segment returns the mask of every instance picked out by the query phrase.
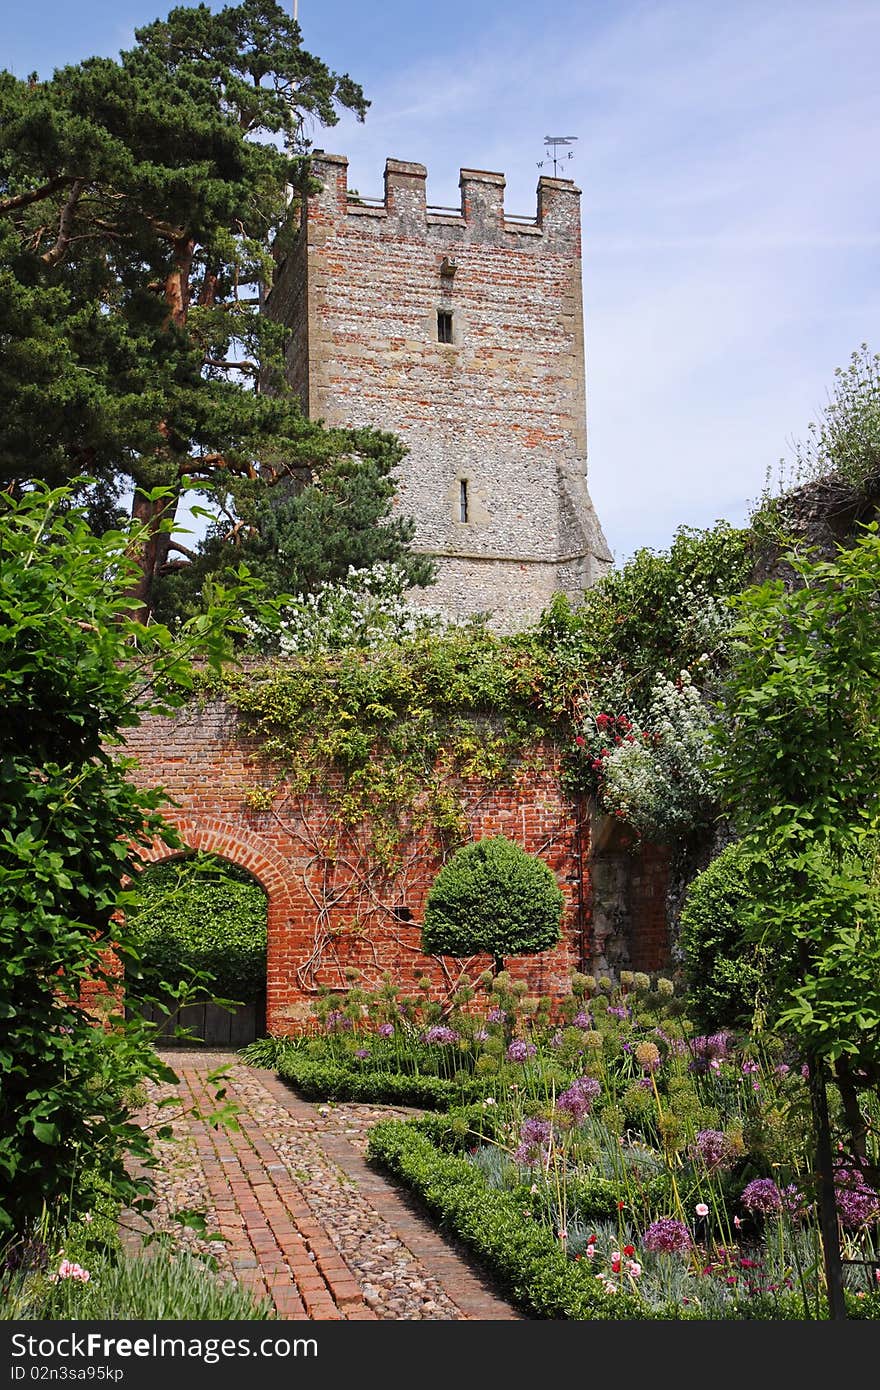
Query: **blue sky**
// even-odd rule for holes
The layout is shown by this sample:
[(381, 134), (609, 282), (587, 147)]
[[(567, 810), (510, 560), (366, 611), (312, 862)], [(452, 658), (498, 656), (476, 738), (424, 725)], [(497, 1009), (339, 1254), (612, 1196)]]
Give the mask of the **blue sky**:
[[(876, 79), (880, 10), (876, 0), (712, 3), (708, 0), (550, 0), (541, 7), (516, 0), (359, 4), (346, 0), (298, 0), (305, 45), (334, 68), (359, 80), (372, 104), (363, 126), (345, 117), (334, 130), (313, 130), (314, 144), (350, 156), (350, 182), (364, 194), (379, 194), (386, 155), (426, 163), (430, 203), (457, 204), (460, 166), (504, 171), (508, 212), (532, 214), (545, 134), (578, 135), (567, 171), (582, 187), (590, 488), (612, 550), (620, 562), (639, 545), (667, 546), (678, 524), (705, 526), (720, 518), (741, 523), (777, 463), (824, 405), (835, 371), (862, 341), (880, 351), (880, 160), (880, 85)], [(0, 63), (21, 75), (129, 44), (135, 26), (167, 11), (161, 0), (44, 0), (40, 6), (18, 7), (3, 29)]]

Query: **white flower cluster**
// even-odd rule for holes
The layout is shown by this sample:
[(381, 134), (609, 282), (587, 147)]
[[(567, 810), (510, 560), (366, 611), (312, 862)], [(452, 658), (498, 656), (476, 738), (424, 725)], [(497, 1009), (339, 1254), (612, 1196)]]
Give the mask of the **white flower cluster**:
[(716, 651), (721, 647), (732, 626), (734, 618), (733, 611), (723, 596), (713, 593), (705, 580), (681, 580), (677, 586), (671, 603), (672, 609), (678, 617), (676, 623), (680, 642), (692, 647), (698, 645), (702, 647), (708, 660), (708, 653)]
[(634, 740), (621, 743), (604, 759), (602, 797), (607, 810), (621, 812), (627, 821), (645, 834), (667, 834), (680, 832), (693, 822), (711, 798), (712, 788), (708, 766), (712, 751), (712, 716), (687, 672), (682, 672), (677, 682), (661, 679), (654, 688), (648, 717), (643, 728), (633, 727)]
[(443, 625), (439, 615), (432, 610), (412, 605), (407, 600), (406, 575), (401, 566), (391, 563), (379, 563), (367, 569), (350, 568), (344, 582), (326, 585), (314, 593), (303, 596), (284, 610), (279, 630), (271, 633), (265, 628), (251, 627), (253, 639), (260, 646), (271, 646), (281, 655), (305, 654), (354, 648), (370, 648), (404, 640), (420, 633), (438, 630)]

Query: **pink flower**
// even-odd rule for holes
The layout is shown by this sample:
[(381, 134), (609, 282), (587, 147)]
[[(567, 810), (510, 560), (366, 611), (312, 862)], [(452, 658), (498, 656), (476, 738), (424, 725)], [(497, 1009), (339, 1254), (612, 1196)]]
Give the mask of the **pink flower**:
[[(587, 1256), (587, 1258), (592, 1260), (596, 1254), (596, 1248), (593, 1243), (588, 1244), (583, 1253)], [(878, 1271), (878, 1276), (880, 1276), (880, 1271)]]
[(79, 1265), (64, 1258), (61, 1263), (56, 1276), (58, 1280), (72, 1279), (78, 1282), (87, 1282), (90, 1278), (90, 1272)]
[(709, 1215), (709, 1208), (707, 1204), (701, 1202), (696, 1205), (695, 1210), (697, 1216), (701, 1217), (705, 1217)]
[(627, 1273), (631, 1278), (636, 1279), (640, 1277), (642, 1272), (642, 1267), (636, 1260), (630, 1260), (627, 1267)]

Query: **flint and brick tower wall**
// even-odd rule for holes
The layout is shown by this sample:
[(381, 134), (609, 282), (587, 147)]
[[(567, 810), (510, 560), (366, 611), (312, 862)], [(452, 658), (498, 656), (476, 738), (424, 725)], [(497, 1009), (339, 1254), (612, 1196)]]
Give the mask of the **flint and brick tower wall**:
[[(511, 219), (503, 212), (504, 177), (497, 173), (461, 170), (461, 210), (430, 210), (426, 204), (426, 170), (422, 164), (386, 161), (384, 202), (369, 204), (349, 196), (346, 158), (316, 152), (311, 169), (322, 191), (303, 201), (298, 236), (266, 299), (266, 312), (291, 328), (287, 375), (310, 417), (343, 426), (371, 426), (398, 434), (410, 450), (399, 471), (397, 506), (418, 524), (414, 548), (438, 559), (438, 582), (413, 596), (422, 604), (457, 619), (488, 610), (497, 630), (514, 631), (534, 620), (558, 590), (576, 601), (612, 560), (587, 490), (585, 389), (579, 191), (570, 180), (540, 178), (535, 220)], [(440, 341), (439, 315), (451, 315), (451, 342)]]

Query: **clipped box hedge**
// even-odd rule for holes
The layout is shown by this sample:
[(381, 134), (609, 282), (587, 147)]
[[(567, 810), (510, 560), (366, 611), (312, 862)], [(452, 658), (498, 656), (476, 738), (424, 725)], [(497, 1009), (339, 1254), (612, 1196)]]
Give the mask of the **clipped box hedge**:
[(297, 1053), (289, 1053), (278, 1061), (278, 1075), (308, 1099), (369, 1102), (410, 1105), (432, 1109), (444, 1109), (485, 1092), (485, 1083), (474, 1079), (451, 1080), (427, 1075), (409, 1075), (397, 1072), (361, 1071), (330, 1060), (316, 1060)]

